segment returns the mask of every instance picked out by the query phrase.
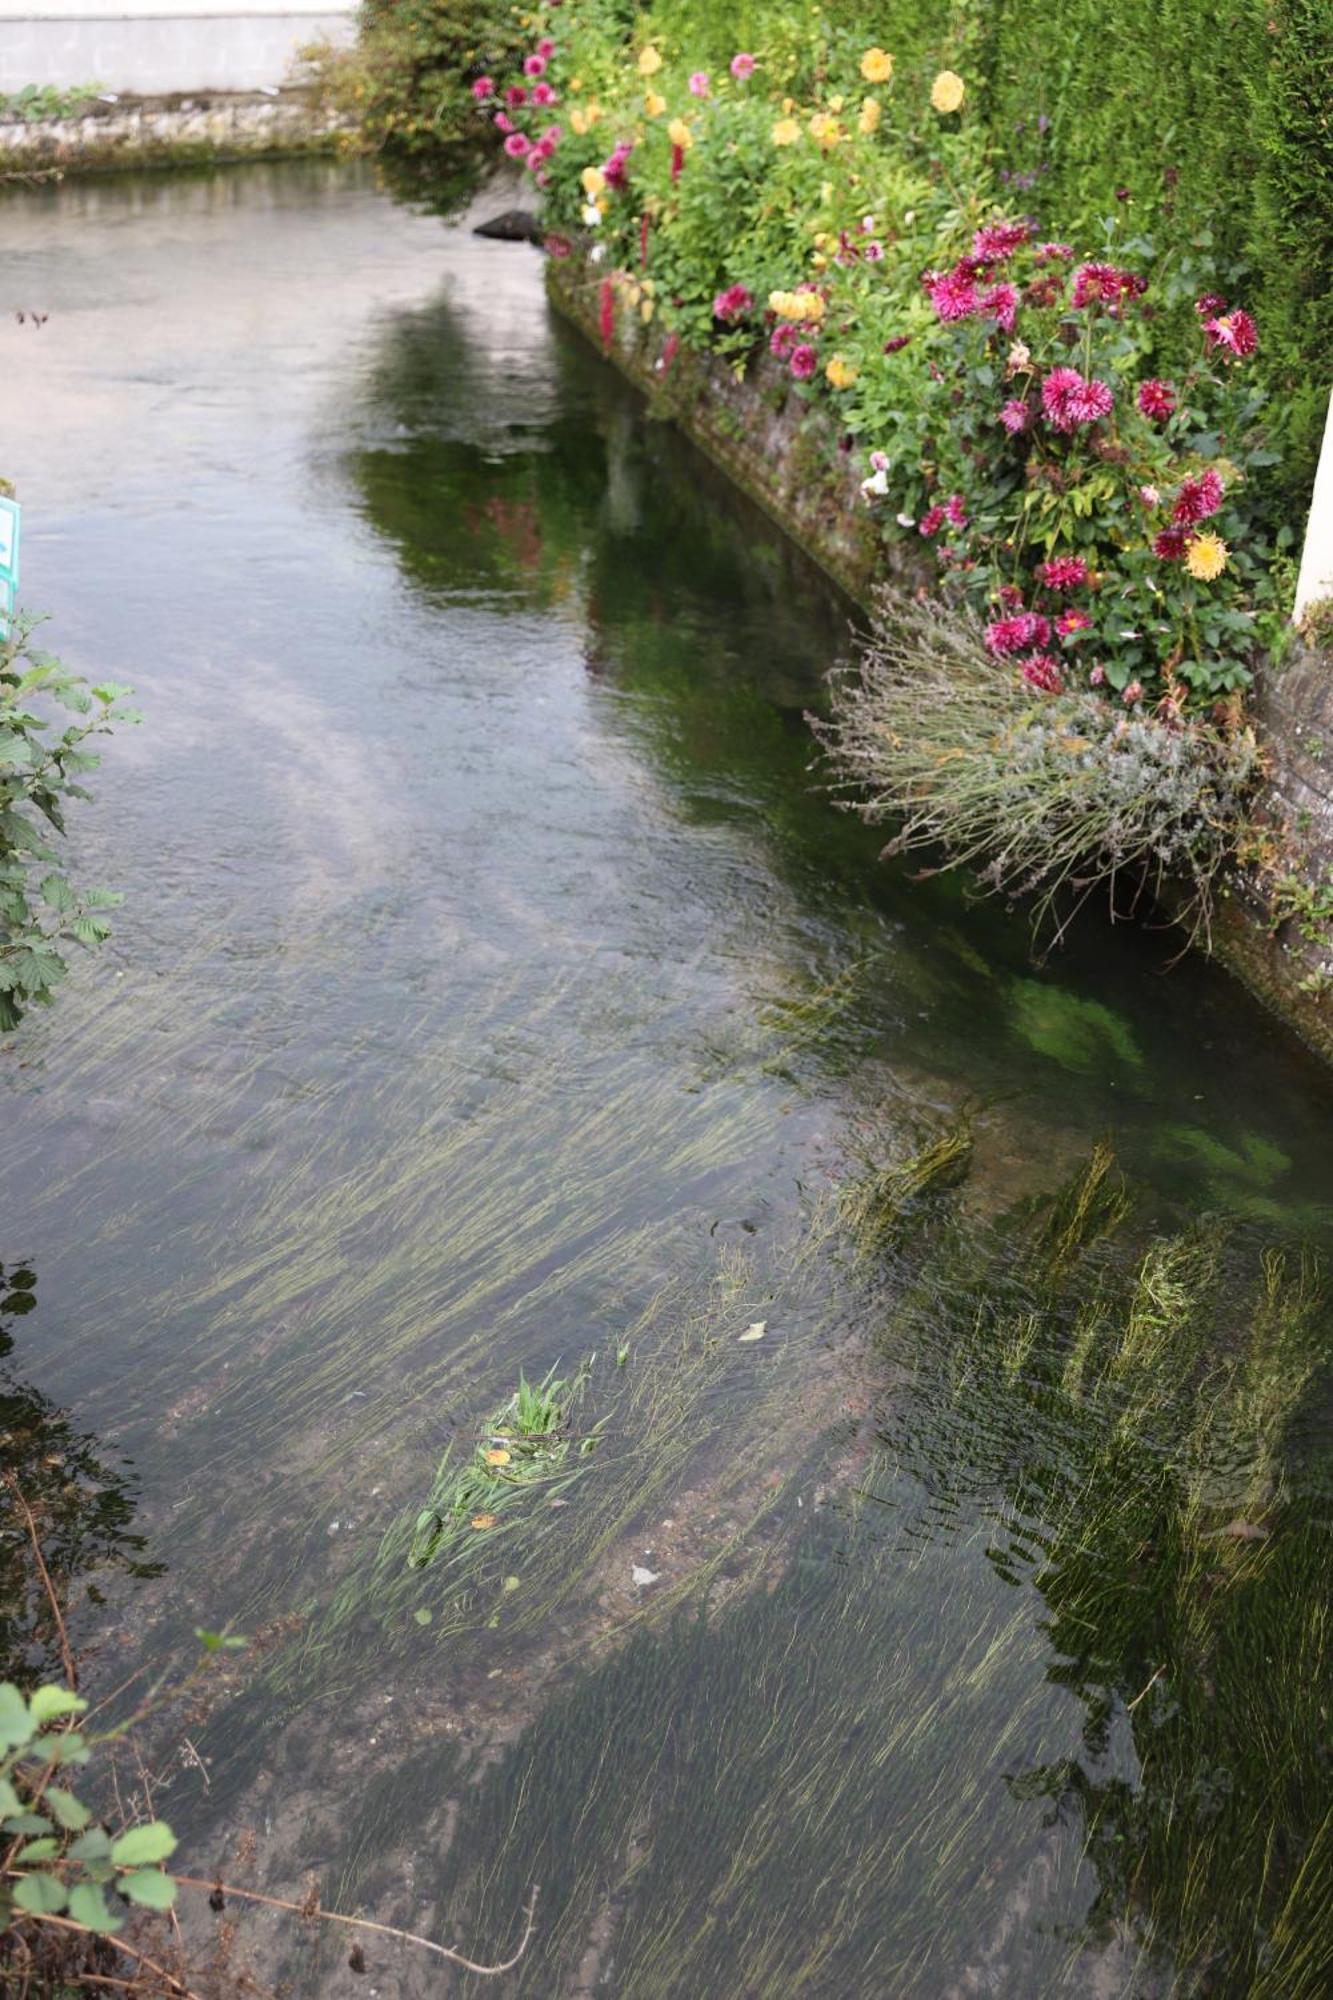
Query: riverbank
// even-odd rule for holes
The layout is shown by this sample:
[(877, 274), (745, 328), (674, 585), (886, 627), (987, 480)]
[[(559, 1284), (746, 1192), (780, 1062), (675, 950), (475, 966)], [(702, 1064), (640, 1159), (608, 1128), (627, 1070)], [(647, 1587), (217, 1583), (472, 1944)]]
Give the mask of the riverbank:
[[(786, 368), (765, 358), (740, 378), (718, 357), (690, 351), (618, 301), (598, 270), (573, 254), (548, 260), (548, 295), (557, 310), (580, 329), (653, 404), (720, 467), (862, 607), (868, 607), (877, 583), (928, 584), (935, 570), (918, 539), (884, 543), (861, 498), (861, 459), (843, 446), (830, 419), (795, 394)], [(1220, 896), (1211, 936), (1212, 953), (1325, 1060), (1333, 1059), (1333, 656), (1295, 637), (1284, 660), (1267, 662), (1257, 676), (1251, 705), (1269, 770), (1258, 810), (1258, 838)]]

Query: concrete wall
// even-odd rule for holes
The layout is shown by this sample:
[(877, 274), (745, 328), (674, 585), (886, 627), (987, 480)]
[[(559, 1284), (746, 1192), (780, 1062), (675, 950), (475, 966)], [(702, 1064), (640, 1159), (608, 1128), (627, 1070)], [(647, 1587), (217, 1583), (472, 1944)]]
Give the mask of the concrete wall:
[(11, 94), (31, 84), (69, 88), (95, 82), (107, 92), (152, 96), (213, 91), (253, 91), (282, 85), (298, 46), (320, 39), (349, 43), (355, 35), (355, 6), (331, 0), (212, 0), (0, 0), (0, 92)]

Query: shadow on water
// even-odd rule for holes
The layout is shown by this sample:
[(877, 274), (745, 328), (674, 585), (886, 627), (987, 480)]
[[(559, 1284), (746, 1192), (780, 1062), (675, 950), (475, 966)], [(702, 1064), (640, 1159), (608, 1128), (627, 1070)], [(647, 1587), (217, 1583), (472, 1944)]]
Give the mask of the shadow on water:
[[(265, 1883), (281, 1891), (316, 1867), (338, 1903), (503, 1951), (532, 1878), (544, 1883), (540, 1935), (517, 1989), (587, 1995), (1317, 1994), (1329, 1801), (1326, 1703), (1327, 1315), (1308, 1240), (1326, 1246), (1333, 1191), (1328, 1081), (1224, 980), (1151, 933), (1083, 925), (1058, 961), (1034, 966), (1022, 917), (879, 863), (876, 838), (821, 795), (803, 716), (847, 630), (848, 607), (544, 310), (535, 259), (387, 209), (358, 177), (324, 169), (20, 204), (28, 279), (65, 307), (22, 449), (44, 462), (43, 407), (71, 407), (55, 460), (81, 504), (33, 545), (82, 644), (140, 687), (150, 726), (105, 776), (98, 872), (130, 889), (114, 973), (74, 988), (0, 1076), (10, 1225), (43, 1270), (34, 1380), (136, 1459), (165, 1576), (113, 1589), (101, 1637), (107, 1678), (224, 1621), (269, 1638), (230, 1679), (160, 1805), (208, 1853), (256, 1829)], [(597, 1351), (587, 1411), (605, 1435), (565, 1509), (528, 1511), (461, 1571), (407, 1568), (413, 1527), (447, 1445), (465, 1453), (514, 1384)], [(965, 1113), (967, 1177), (885, 1217), (874, 1206), (927, 1183), (911, 1156)], [(357, 1978), (275, 1942), (271, 1964), (334, 2000)], [(84, 296), (106, 230), (119, 230), (112, 297)], [(401, 1999), (438, 1986), (397, 1956), (375, 1982)], [(1108, 1132), (1137, 1192), (1129, 1214), (1099, 1153)], [(148, 618), (175, 655), (128, 665)]]

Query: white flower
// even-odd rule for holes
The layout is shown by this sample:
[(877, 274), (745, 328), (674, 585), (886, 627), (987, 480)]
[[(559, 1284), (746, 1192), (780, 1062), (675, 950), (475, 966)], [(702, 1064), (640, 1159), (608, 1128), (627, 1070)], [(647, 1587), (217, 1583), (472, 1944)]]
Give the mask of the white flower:
[(860, 489), (863, 496), (868, 499), (888, 495), (888, 469), (880, 468), (862, 481)]
[(911, 513), (901, 512), (896, 515), (897, 523), (904, 528), (910, 528), (915, 527), (916, 523), (915, 517)]
[(599, 263), (603, 260), (605, 253), (605, 245), (600, 243), (593, 246), (590, 253), (590, 259), (595, 263)]
[(593, 203), (589, 203), (582, 209), (582, 218), (586, 226), (594, 228), (599, 226), (602, 218), (600, 209)]
[(912, 210), (907, 210), (903, 217), (903, 222), (905, 226), (909, 227), (915, 222), (915, 212)]
[(872, 214), (868, 214), (862, 217), (862, 230), (866, 233), (873, 233), (875, 226), (875, 218)]

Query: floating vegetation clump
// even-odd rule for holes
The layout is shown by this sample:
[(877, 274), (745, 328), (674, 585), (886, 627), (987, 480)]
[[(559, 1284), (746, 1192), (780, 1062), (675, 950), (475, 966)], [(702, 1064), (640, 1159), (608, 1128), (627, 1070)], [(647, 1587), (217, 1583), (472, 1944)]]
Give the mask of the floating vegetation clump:
[(408, 1569), (418, 1570), (439, 1563), (456, 1572), (466, 1569), (480, 1547), (476, 1536), (502, 1531), (522, 1509), (543, 1498), (548, 1504), (564, 1495), (595, 1448), (599, 1427), (577, 1440), (569, 1432), (572, 1413), (589, 1378), (594, 1355), (571, 1380), (557, 1379), (553, 1370), (536, 1386), (520, 1374), (518, 1388), (486, 1427), (469, 1457), (454, 1461), (452, 1446), (446, 1448), (428, 1499), (417, 1519), (407, 1559)]
[(840, 1220), (862, 1255), (871, 1255), (896, 1241), (926, 1198), (955, 1188), (966, 1178), (974, 1146), (970, 1122), (961, 1121), (928, 1140), (909, 1156), (884, 1166), (870, 1166), (867, 1172), (846, 1187), (839, 1201)]

